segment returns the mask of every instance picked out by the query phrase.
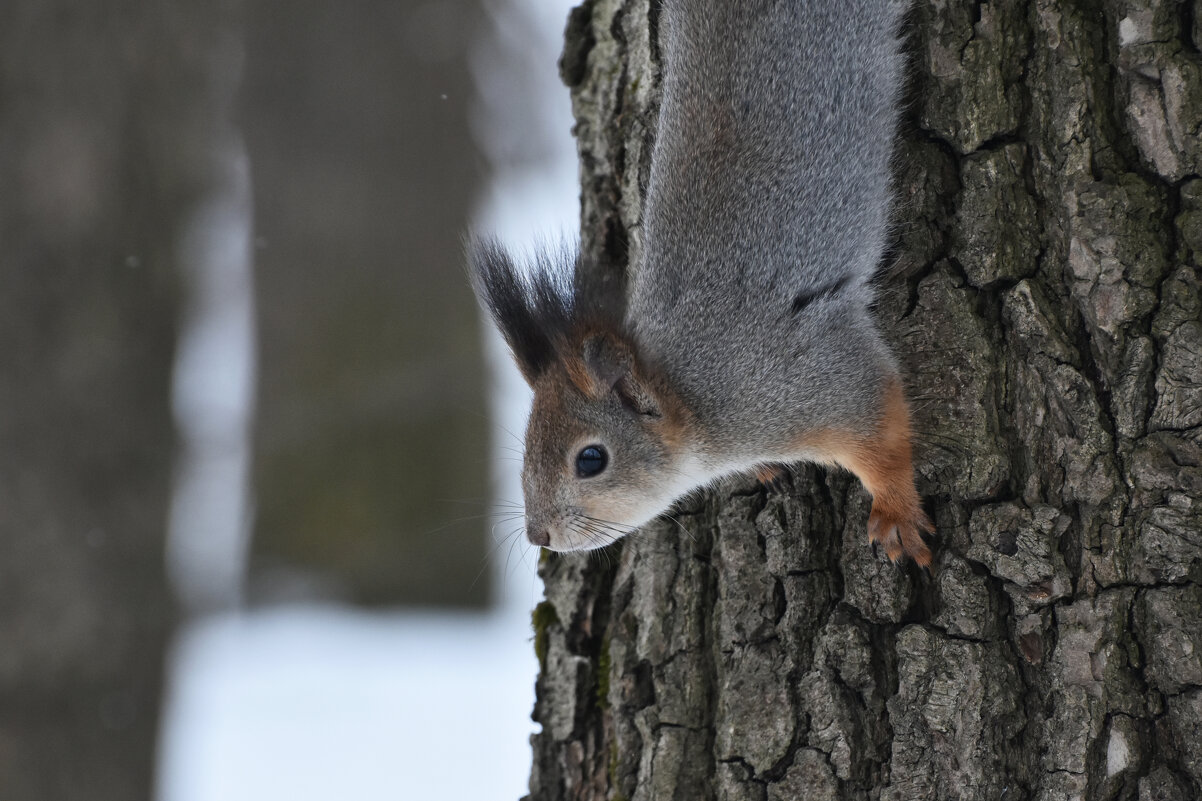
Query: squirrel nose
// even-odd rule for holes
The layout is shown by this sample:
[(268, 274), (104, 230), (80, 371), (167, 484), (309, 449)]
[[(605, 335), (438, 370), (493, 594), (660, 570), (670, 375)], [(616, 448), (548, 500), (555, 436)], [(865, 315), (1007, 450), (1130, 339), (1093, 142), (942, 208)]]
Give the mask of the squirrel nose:
[(550, 540), (549, 531), (545, 529), (534, 529), (527, 531), (527, 537), (530, 542), (537, 546), (544, 547), (549, 546)]

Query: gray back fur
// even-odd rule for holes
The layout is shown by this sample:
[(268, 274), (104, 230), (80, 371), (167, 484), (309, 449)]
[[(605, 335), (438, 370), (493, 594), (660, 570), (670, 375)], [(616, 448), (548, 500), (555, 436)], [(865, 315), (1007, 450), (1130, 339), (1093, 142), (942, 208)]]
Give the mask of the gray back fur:
[(715, 441), (716, 455), (767, 454), (793, 419), (796, 432), (865, 421), (875, 412), (881, 382), (897, 371), (866, 309), (871, 300), (870, 279), (880, 260), (888, 226), (891, 143), (895, 134), (901, 67), (897, 31), (906, 3), (895, 0), (664, 0), (659, 25), (664, 67), (662, 104), (644, 219), (644, 261), (635, 268), (627, 319), (643, 357), (669, 376)]

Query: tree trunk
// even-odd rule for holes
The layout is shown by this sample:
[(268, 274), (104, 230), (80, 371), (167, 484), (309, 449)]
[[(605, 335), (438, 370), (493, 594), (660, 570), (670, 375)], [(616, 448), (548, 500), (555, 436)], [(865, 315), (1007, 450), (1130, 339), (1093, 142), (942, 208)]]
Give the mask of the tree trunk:
[(484, 18), (480, 0), (358, 0), (351, 11), (342, 0), (249, 0), (247, 4), (247, 64), (240, 109), (255, 186), (257, 318), (261, 355), (255, 435), (255, 516), (249, 594), (256, 603), (320, 594), (359, 603), (483, 606), (490, 596), (490, 575), (478, 569), (489, 548), (478, 499), (487, 493), (487, 463), (479, 454), (487, 437), (483, 362), (475, 303), (462, 269), (462, 238), (479, 182), (480, 162), (469, 127), (471, 37)]
[[(865, 538), (868, 497), (850, 477), (805, 466), (780, 495), (743, 480), (711, 493), (601, 556), (548, 556), (543, 563), (547, 599), (535, 612), (535, 644), (540, 662), (530, 799), (774, 800), (779, 799), (1127, 799), (1181, 801), (1202, 798), (1202, 169), (1202, 2), (959, 2), (921, 0), (909, 18), (905, 40), (912, 72), (897, 160), (896, 244), (882, 275), (878, 314), (905, 369), (916, 418), (919, 485), (939, 528), (933, 577), (873, 557)], [(575, 10), (561, 69), (573, 92), (583, 170), (585, 247), (622, 263), (638, 264), (642, 186), (646, 185), (659, 91), (654, 1), (594, 0)], [(617, 271), (597, 279), (602, 286), (621, 286)]]
[(169, 393), (178, 311), (180, 234), (205, 191), (211, 163), (214, 74), (226, 75), (219, 48), (225, 4), (18, 0), (0, 10), (0, 367), (0, 796), (11, 801), (135, 801), (152, 797), (165, 644), (173, 614), (163, 564), (174, 438)]

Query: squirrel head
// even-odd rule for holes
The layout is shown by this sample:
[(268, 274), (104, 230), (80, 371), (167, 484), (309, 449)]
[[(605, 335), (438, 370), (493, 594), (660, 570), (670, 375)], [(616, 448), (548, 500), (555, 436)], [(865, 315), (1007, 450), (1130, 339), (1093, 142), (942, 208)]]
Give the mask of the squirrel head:
[(586, 550), (605, 546), (664, 512), (675, 498), (688, 448), (689, 414), (662, 376), (640, 359), (637, 345), (619, 320), (609, 319), (571, 294), (566, 276), (576, 259), (568, 253), (557, 259), (542, 255), (527, 276), (519, 275), (511, 258), (493, 242), (473, 246), (471, 257), (475, 287), (510, 347), (519, 369), (535, 394), (527, 428), (522, 478), (528, 540), (556, 551)]

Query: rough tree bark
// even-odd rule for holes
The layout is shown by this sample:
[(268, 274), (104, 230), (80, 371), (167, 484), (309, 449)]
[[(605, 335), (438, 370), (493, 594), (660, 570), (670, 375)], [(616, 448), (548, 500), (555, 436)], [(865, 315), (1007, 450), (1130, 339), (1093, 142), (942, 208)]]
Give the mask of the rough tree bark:
[[(907, 24), (912, 76), (897, 163), (897, 235), (878, 310), (906, 370), (917, 419), (920, 487), (938, 524), (938, 560), (933, 578), (872, 558), (864, 537), (868, 497), (848, 476), (801, 468), (787, 493), (773, 495), (747, 480), (710, 494), (601, 557), (549, 556), (543, 563), (547, 599), (535, 612), (535, 643), (540, 662), (530, 799), (717, 799), (772, 801), (779, 799), (1127, 799), (1181, 801), (1202, 796), (1202, 182), (1202, 2), (920, 1)], [(646, 0), (592, 0), (572, 14), (561, 71), (573, 94), (583, 172), (584, 246), (621, 264), (638, 262), (641, 204), (659, 102), (655, 4)], [(620, 287), (621, 265), (599, 281)]]

